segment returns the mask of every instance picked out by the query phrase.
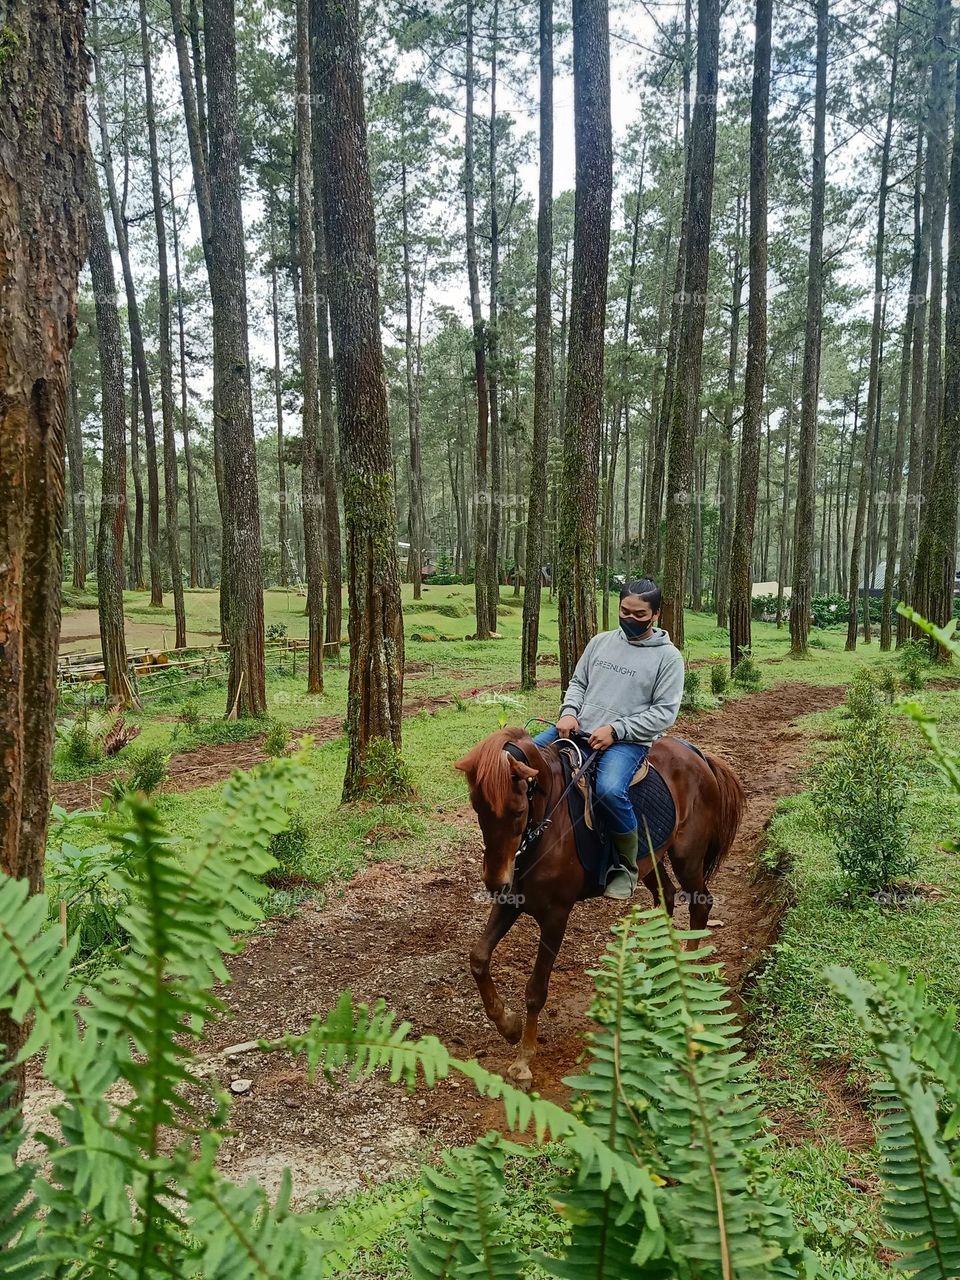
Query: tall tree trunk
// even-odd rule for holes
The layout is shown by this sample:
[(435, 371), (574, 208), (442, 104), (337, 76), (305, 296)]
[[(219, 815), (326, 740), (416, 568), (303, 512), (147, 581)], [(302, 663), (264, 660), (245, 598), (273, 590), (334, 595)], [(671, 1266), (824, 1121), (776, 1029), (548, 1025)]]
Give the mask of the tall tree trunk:
[(890, 472), (890, 490), (887, 496), (885, 566), (880, 645), (882, 651), (889, 651), (893, 642), (893, 596), (902, 519), (901, 500), (907, 432), (910, 415), (911, 353), (921, 256), (921, 197), (923, 132), (918, 119), (917, 132), (917, 158), (913, 200), (914, 228), (910, 285), (905, 315), (902, 340), (897, 420), (893, 459)]
[(303, 383), (302, 450), (301, 479), (307, 591), (308, 643), (308, 693), (323, 693), (324, 625), (324, 575), (323, 496), (319, 465), (320, 438), (319, 427), (318, 348), (315, 261), (312, 160), (313, 156), (310, 81), (310, 40), (308, 0), (296, 0), (297, 51), (296, 58), (297, 107), (296, 112), (298, 222), (301, 293), (300, 360)]
[(183, 440), (184, 465), (186, 469), (189, 530), (189, 574), (191, 590), (200, 586), (199, 533), (199, 510), (196, 478), (190, 438), (188, 393), (186, 363), (186, 337), (180, 259), (179, 231), (173, 181), (172, 154), (168, 152), (168, 184), (173, 234), (178, 339), (181, 429)]
[(733, 262), (730, 340), (727, 379), (727, 390), (719, 466), (719, 525), (717, 545), (715, 602), (718, 628), (727, 627), (730, 602), (730, 578), (732, 543), (735, 518), (735, 497), (733, 479), (735, 445), (734, 438), (734, 397), (739, 359), (739, 336), (743, 281), (742, 254), (743, 223), (745, 219), (743, 192), (737, 192), (736, 239)]
[(410, 468), (408, 536), (409, 540), (408, 575), (413, 587), (413, 599), (421, 599), (424, 562), (423, 556), (425, 515), (423, 501), (423, 476), (421, 442), (419, 389), (414, 350), (413, 302), (406, 163), (404, 158), (401, 163), (402, 246), (403, 260), (405, 312), (405, 361)]
[(778, 584), (776, 614), (776, 624), (779, 630), (782, 626), (784, 613), (785, 585), (788, 570), (790, 546), (791, 444), (791, 436), (795, 406), (794, 386), (796, 361), (795, 351), (791, 367), (790, 397), (785, 416), (785, 432), (782, 495), (780, 519), (778, 565)]
[(289, 574), (291, 567), (289, 561), (287, 520), (288, 512), (288, 498), (286, 487), (281, 364), (277, 255), (274, 233), (275, 227), (274, 198), (271, 194), (270, 202), (271, 284), (271, 305), (274, 365), (273, 371), (275, 416), (277, 437), (278, 500), (279, 578), (280, 586), (286, 588), (289, 584)]
[(139, 10), (152, 197), (157, 247), (159, 349), (165, 504), (167, 547), (174, 603), (176, 649), (186, 646), (186, 628), (178, 518), (178, 479), (172, 382), (171, 318), (165, 216), (160, 183), (159, 153), (153, 92), (152, 61), (145, 0), (139, 0)]
[(382, 788), (393, 772), (376, 740), (385, 740), (398, 752), (401, 746), (404, 645), (389, 416), (381, 339), (374, 208), (369, 168), (356, 0), (313, 0), (312, 20), (318, 58), (319, 83), (325, 87), (319, 103), (318, 122), (322, 140), (322, 183), (327, 217), (331, 312), (346, 524), (349, 601), (350, 665), (347, 719), (348, 755), (343, 796), (347, 800), (360, 796), (371, 782)]
[(533, 427), (524, 568), (524, 594), (521, 651), (521, 688), (530, 690), (536, 686), (547, 486), (547, 452), (552, 414), (552, 287), (554, 142), (553, 97), (554, 64), (553, 47), (553, 0), (539, 0), (539, 175), (537, 241)]
[[(886, 125), (881, 157), (880, 179), (874, 261), (874, 301), (871, 334), (869, 374), (863, 456), (851, 548), (849, 575), (849, 616), (845, 647), (848, 652), (856, 649), (858, 625), (858, 593), (861, 575), (864, 531), (868, 504), (873, 478), (879, 426), (878, 390), (880, 375), (880, 355), (884, 308), (884, 268), (885, 224), (890, 154), (896, 93), (899, 51), (900, 5), (898, 0), (891, 65)], [(867, 611), (865, 621), (870, 618)]]
[(236, 67), (234, 0), (205, 0), (203, 5), (210, 144), (210, 224), (209, 267), (213, 322), (214, 397), (224, 477), (229, 476), (229, 486), (224, 485), (224, 548), (228, 594), (227, 621), (230, 653), (226, 709), (242, 716), (263, 716), (266, 711), (264, 655), (264, 605), (259, 501), (250, 381), (244, 245), (240, 177)]
[[(87, 153), (85, 96), (84, 5), (56, 0), (35, 0), (31, 3), (5, 7), (3, 89), (0, 95), (0, 277), (5, 321), (0, 326), (0, 624), (4, 655), (0, 668), (0, 869), (13, 878), (26, 880), (32, 893), (43, 892), (44, 854), (50, 810), (50, 768), (54, 737), (64, 506), (65, 423), (69, 353), (76, 334), (78, 278), (85, 254), (87, 233), (83, 195)], [(27, 1025), (0, 1012), (0, 1036), (5, 1063), (14, 1063), (26, 1040)], [(12, 1066), (10, 1107), (23, 1101), (25, 1065)]]
[[(767, 298), (768, 148), (772, 29), (772, 0), (757, 0), (751, 109), (748, 334), (736, 512), (731, 549), (729, 630), (731, 671), (751, 647), (753, 553), (760, 464), (761, 432), (767, 351)], [(767, 497), (769, 502), (770, 437), (767, 431)], [(789, 469), (787, 465), (784, 486), (786, 499)]]
[(97, 547), (98, 613), (107, 707), (127, 709), (134, 702), (127, 669), (123, 605), (123, 545), (125, 526), (126, 494), (125, 459), (126, 446), (125, 393), (122, 342), (112, 257), (100, 193), (92, 157), (86, 182), (86, 208), (90, 234), (90, 272), (95, 297), (101, 390), (102, 448), (102, 492)]
[(130, 402), (130, 454), (134, 491), (133, 538), (130, 555), (130, 590), (145, 591), (146, 587), (143, 571), (143, 547), (144, 501), (139, 445), (139, 420), (140, 396), (138, 370), (134, 359), (131, 369)]
[(73, 586), (78, 590), (84, 590), (87, 574), (87, 530), (83, 459), (83, 442), (78, 410), (75, 384), (72, 372), (68, 369), (69, 384), (66, 402), (66, 441), (70, 488), (72, 523)]
[(118, 252), (120, 257), (127, 305), (127, 317), (132, 356), (136, 367), (143, 414), (143, 425), (147, 481), (147, 542), (150, 571), (151, 606), (160, 607), (163, 602), (159, 525), (159, 483), (153, 405), (138, 302), (130, 261), (127, 225), (118, 195), (114, 173), (101, 66), (101, 55), (96, 2), (91, 4), (91, 37), (97, 69), (96, 94), (98, 124), (101, 142), (101, 155)]
[(599, 455), (603, 402), (604, 339), (612, 193), (612, 151), (609, 38), (607, 0), (573, 0), (573, 52), (576, 177), (574, 246), (564, 433), (564, 456), (558, 508), (556, 577), (559, 606), (559, 629), (562, 684), (567, 685), (577, 660), (596, 629), (596, 537)]
[(490, 493), (487, 564), (488, 584), (487, 590), (488, 628), (493, 633), (497, 631), (500, 581), (500, 533), (503, 514), (502, 453), (500, 409), (499, 326), (499, 275), (500, 235), (497, 176), (497, 52), (499, 13), (499, 0), (493, 0), (491, 23), (490, 105), (488, 137), (488, 194), (490, 209), (490, 264), (487, 339), (488, 356)]
[(464, 168), (466, 251), (472, 326), (477, 414), (474, 540), (476, 637), (485, 640), (490, 634), (489, 572), (488, 567), (490, 510), (489, 423), (489, 400), (487, 362), (487, 339), (481, 310), (479, 272), (475, 219), (475, 157), (474, 138), (475, 120), (474, 97), (474, 0), (466, 0), (466, 61), (465, 74), (466, 96)]
[(684, 603), (694, 444), (699, 420), (701, 378), (714, 176), (719, 50), (719, 0), (698, 0), (697, 79), (696, 98), (690, 135), (687, 232), (680, 336), (677, 351), (677, 370), (684, 374), (676, 379), (670, 421), (667, 487), (667, 511), (663, 587), (663, 625), (679, 648), (684, 644)]
[(957, 529), (957, 492), (960, 485), (960, 69), (958, 65), (955, 98), (955, 117), (949, 187), (949, 215), (943, 415), (939, 433), (929, 503), (921, 534), (917, 563), (918, 570), (914, 596), (925, 601), (926, 617), (939, 626), (947, 626), (954, 617)]
[(816, 479), (816, 437), (822, 329), (823, 253), (826, 148), (825, 137), (829, 0), (816, 0), (816, 58), (810, 242), (808, 264), (806, 316), (801, 398), (801, 414), (797, 455), (798, 472), (793, 561), (793, 577), (790, 613), (791, 652), (801, 656), (807, 654), (812, 594), (813, 549), (815, 531)]

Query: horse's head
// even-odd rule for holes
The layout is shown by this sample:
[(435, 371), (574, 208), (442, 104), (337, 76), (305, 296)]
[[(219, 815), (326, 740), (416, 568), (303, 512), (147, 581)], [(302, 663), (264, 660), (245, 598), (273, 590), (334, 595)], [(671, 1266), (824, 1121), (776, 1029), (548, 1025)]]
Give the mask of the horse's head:
[(477, 815), (484, 843), (483, 881), (491, 893), (503, 892), (512, 882), (515, 861), (529, 815), (530, 783), (538, 777), (538, 770), (509, 754), (505, 749), (507, 742), (520, 744), (528, 758), (540, 758), (536, 748), (523, 729), (507, 728), (488, 736), (454, 765), (467, 776), (472, 805)]

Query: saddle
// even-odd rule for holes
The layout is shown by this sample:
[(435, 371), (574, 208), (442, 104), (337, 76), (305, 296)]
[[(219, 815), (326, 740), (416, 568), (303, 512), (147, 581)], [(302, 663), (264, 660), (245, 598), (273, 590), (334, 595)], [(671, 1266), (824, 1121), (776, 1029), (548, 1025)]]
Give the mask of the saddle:
[[(575, 735), (557, 742), (565, 785), (570, 784), (567, 796), (568, 811), (574, 831), (576, 850), (586, 877), (585, 897), (601, 896), (608, 880), (621, 866), (613, 841), (604, 825), (602, 809), (594, 804), (591, 767), (582, 770), (589, 751), (585, 741), (578, 742)], [(676, 809), (672, 794), (659, 771), (645, 760), (631, 781), (629, 795), (637, 818), (642, 854), (649, 848), (657, 850), (669, 840), (676, 826)], [(692, 750), (702, 755), (691, 743), (683, 742)]]

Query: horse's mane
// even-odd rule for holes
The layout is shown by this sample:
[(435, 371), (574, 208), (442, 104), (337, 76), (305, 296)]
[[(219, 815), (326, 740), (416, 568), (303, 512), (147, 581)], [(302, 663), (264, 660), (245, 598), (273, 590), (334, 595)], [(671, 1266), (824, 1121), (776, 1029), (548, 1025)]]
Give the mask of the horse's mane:
[(510, 758), (504, 749), (507, 742), (514, 742), (525, 735), (523, 730), (509, 727), (493, 733), (476, 745), (468, 754), (456, 761), (454, 767), (466, 774), (472, 787), (478, 788), (493, 811), (500, 815), (504, 813), (507, 801), (513, 789), (514, 781)]

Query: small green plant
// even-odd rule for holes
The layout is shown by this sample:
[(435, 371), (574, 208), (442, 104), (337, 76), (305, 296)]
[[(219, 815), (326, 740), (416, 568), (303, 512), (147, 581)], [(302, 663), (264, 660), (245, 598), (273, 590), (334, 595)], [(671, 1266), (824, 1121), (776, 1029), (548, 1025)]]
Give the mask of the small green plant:
[(404, 802), (412, 798), (415, 792), (412, 773), (393, 744), (385, 738), (375, 738), (369, 742), (362, 764), (360, 789), (363, 798), (383, 804)]
[(290, 735), (286, 726), (280, 722), (276, 721), (271, 724), (264, 738), (263, 747), (265, 754), (271, 758), (279, 758), (286, 753), (290, 739)]
[(290, 814), (287, 825), (271, 837), (268, 848), (278, 865), (275, 872), (270, 873), (270, 879), (297, 877), (302, 876), (309, 839), (309, 830), (300, 811), (295, 808)]
[(863, 722), (870, 722), (882, 714), (881, 686), (874, 671), (865, 667), (857, 671), (849, 687), (846, 699), (846, 708), (849, 715), (855, 720)]
[(273, 622), (266, 628), (265, 637), (266, 641), (272, 643), (277, 643), (286, 639), (288, 633), (286, 625), (280, 622)]
[(929, 664), (929, 647), (924, 641), (915, 638), (907, 642), (899, 652), (899, 663), (903, 682), (908, 689), (915, 692), (922, 690), (925, 683), (925, 674)]
[(86, 719), (78, 719), (70, 723), (65, 732), (66, 753), (70, 763), (79, 768), (101, 763), (105, 756), (105, 750), (102, 737), (95, 726)]
[(129, 770), (126, 781), (130, 790), (147, 795), (153, 794), (167, 780), (169, 756), (158, 746), (140, 748), (129, 753)]
[(178, 719), (181, 724), (191, 731), (196, 729), (201, 722), (202, 717), (197, 703), (192, 699), (188, 699), (181, 707)]
[(701, 679), (699, 671), (689, 666), (685, 672), (683, 693), (681, 703), (682, 708), (688, 710), (696, 710), (700, 708), (702, 697)]
[(901, 681), (893, 666), (884, 663), (877, 671), (877, 683), (888, 704), (892, 705), (900, 695), (901, 689)]
[(826, 650), (828, 647), (824, 638), (817, 630), (811, 630), (808, 639), (808, 647), (812, 649), (821, 650)]
[(897, 881), (913, 873), (916, 861), (909, 847), (910, 830), (905, 814), (908, 790), (908, 779), (903, 754), (874, 682), (855, 680), (847, 699), (848, 715), (833, 751), (817, 772), (814, 794), (823, 826), (835, 848), (841, 872), (855, 891), (879, 897), (895, 887)]
[(719, 697), (723, 695), (727, 692), (729, 684), (729, 678), (726, 666), (723, 662), (714, 662), (710, 668), (710, 681), (711, 691), (715, 696)]
[(735, 684), (742, 689), (753, 691), (759, 690), (763, 685), (762, 675), (758, 665), (751, 655), (745, 653), (740, 659), (732, 673), (732, 679)]

